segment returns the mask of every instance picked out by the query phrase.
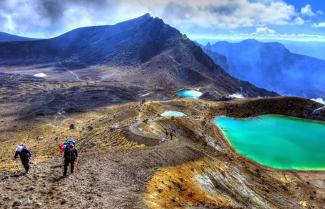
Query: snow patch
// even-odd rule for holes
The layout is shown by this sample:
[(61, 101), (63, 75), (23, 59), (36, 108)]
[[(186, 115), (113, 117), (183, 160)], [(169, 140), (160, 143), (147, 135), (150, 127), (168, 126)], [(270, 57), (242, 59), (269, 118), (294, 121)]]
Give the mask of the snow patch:
[(60, 116), (64, 116), (66, 112), (62, 109), (61, 109), (56, 113)]
[(47, 74), (43, 73), (36, 73), (38, 74), (34, 74), (33, 76), (41, 78), (47, 77)]
[(244, 99), (245, 98), (242, 94), (238, 93), (235, 93), (230, 95), (227, 97), (233, 98)]
[(312, 98), (311, 100), (322, 104), (325, 105), (325, 100), (322, 98)]
[(148, 92), (150, 93), (147, 93), (140, 95), (140, 97), (144, 97), (148, 96), (153, 92)]

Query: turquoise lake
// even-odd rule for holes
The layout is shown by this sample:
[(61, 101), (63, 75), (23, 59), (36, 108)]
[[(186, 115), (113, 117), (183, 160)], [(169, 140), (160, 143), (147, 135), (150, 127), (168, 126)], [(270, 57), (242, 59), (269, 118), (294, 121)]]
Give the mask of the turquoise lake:
[(215, 124), (222, 130), (224, 135), (233, 148), (239, 153), (248, 158), (263, 165), (277, 169), (300, 170), (325, 170), (325, 123), (277, 115), (264, 115), (254, 118), (238, 119), (224, 116), (216, 117), (214, 120)]
[(202, 94), (203, 93), (195, 90), (190, 89), (186, 89), (184, 90), (178, 91), (176, 94), (179, 96), (183, 98), (198, 99)]

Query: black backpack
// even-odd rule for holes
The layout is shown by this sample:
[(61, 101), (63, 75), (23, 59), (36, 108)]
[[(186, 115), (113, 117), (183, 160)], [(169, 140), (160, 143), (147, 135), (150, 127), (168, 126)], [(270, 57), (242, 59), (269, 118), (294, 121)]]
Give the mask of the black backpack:
[(31, 153), (28, 149), (24, 148), (20, 153), (21, 158), (23, 159), (27, 159), (31, 158)]
[(68, 148), (66, 148), (64, 154), (64, 158), (70, 160), (76, 159), (77, 157), (76, 151), (77, 152), (75, 148), (71, 150)]

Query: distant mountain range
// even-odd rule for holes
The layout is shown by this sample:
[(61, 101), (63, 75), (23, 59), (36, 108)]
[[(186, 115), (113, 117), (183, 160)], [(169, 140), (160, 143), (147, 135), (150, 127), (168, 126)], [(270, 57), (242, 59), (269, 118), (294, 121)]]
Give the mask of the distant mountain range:
[(26, 41), (35, 40), (35, 39), (23, 37), (9, 34), (8, 33), (0, 32), (0, 42), (4, 42), (17, 41)]
[(47, 75), (46, 79), (63, 80), (103, 80), (120, 82), (126, 85), (130, 83), (140, 85), (148, 88), (175, 89), (191, 87), (203, 87), (221, 95), (240, 92), (250, 96), (276, 95), (273, 93), (256, 87), (247, 82), (241, 81), (230, 76), (221, 68), (212, 61), (210, 57), (205, 54), (202, 49), (174, 28), (164, 23), (161, 19), (152, 17), (147, 14), (138, 18), (113, 25), (79, 28), (54, 38), (41, 40), (0, 43), (0, 72), (30, 74), (43, 73), (42, 76)]
[(320, 42), (314, 41), (316, 42), (306, 41), (281, 41), (281, 43), (285, 45), (285, 47), (289, 49), (292, 52), (298, 54), (314, 57), (320, 59), (325, 60), (325, 42)]
[(213, 45), (209, 44), (203, 47), (205, 52), (219, 65), (231, 75), (239, 79), (245, 80), (250, 82), (257, 86), (280, 93), (284, 95), (290, 95), (301, 96), (310, 98), (317, 97), (325, 98), (325, 60), (318, 59), (311, 57), (292, 53), (283, 45), (277, 42), (269, 43), (264, 43), (253, 40), (246, 40), (239, 43), (217, 42)]

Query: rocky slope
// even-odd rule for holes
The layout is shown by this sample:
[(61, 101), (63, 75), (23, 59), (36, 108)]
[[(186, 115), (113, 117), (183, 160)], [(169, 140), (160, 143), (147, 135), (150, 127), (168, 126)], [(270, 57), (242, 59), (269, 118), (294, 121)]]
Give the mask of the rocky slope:
[[(267, 168), (250, 161), (234, 152), (212, 122), (212, 118), (217, 115), (230, 115), (240, 117), (246, 117), (262, 114), (283, 114), (300, 117), (313, 118), (313, 110), (321, 106), (311, 101), (295, 98), (270, 98), (268, 99), (234, 100), (225, 102), (209, 102), (201, 100), (196, 101), (184, 99), (179, 99), (162, 102), (158, 101), (150, 101), (143, 103), (135, 102), (122, 105), (105, 106), (80, 113), (67, 113), (62, 116), (40, 116), (14, 121), (15, 126), (1, 126), (0, 135), (1, 157), (0, 204), (1, 208), (150, 208), (299, 208), (323, 208), (325, 195), (324, 172), (306, 172), (280, 171)], [(81, 159), (75, 173), (67, 178), (61, 178), (62, 170), (62, 161), (59, 155), (57, 145), (69, 137), (78, 139), (78, 147), (80, 151)], [(8, 150), (14, 150), (16, 144), (26, 140), (34, 154), (33, 164), (30, 175), (21, 176), (19, 170), (19, 162), (15, 162), (11, 159), (12, 155)], [(160, 117), (160, 114), (166, 110), (182, 111), (189, 116), (182, 118)], [(74, 124), (76, 129), (69, 129), (70, 124)], [(171, 139), (168, 133), (174, 133)], [(324, 115), (319, 118), (325, 120)]]
[(297, 54), (291, 52), (283, 45), (279, 43), (264, 43), (253, 40), (246, 40), (239, 43), (217, 42), (214, 44), (206, 45), (204, 48), (206, 52), (213, 60), (227, 71), (231, 75), (239, 79), (248, 81), (260, 87), (275, 91), (283, 95), (292, 95), (310, 98), (325, 97), (325, 77), (323, 71), (325, 67), (325, 61), (311, 57)]
[(161, 19), (152, 17), (147, 14), (138, 18), (114, 25), (80, 28), (51, 39), (21, 42), (12, 42), (0, 43), (0, 72), (25, 74), (34, 75), (38, 73), (44, 73), (45, 79), (59, 81), (82, 81), (86, 80), (97, 81), (116, 81), (124, 83), (140, 84), (148, 89), (161, 88), (174, 90), (189, 87), (204, 87), (216, 92), (220, 95), (230, 94), (241, 91), (250, 96), (267, 96), (276, 94), (256, 87), (247, 82), (241, 81), (230, 76), (218, 66), (198, 47), (184, 35), (174, 28), (164, 23)]

